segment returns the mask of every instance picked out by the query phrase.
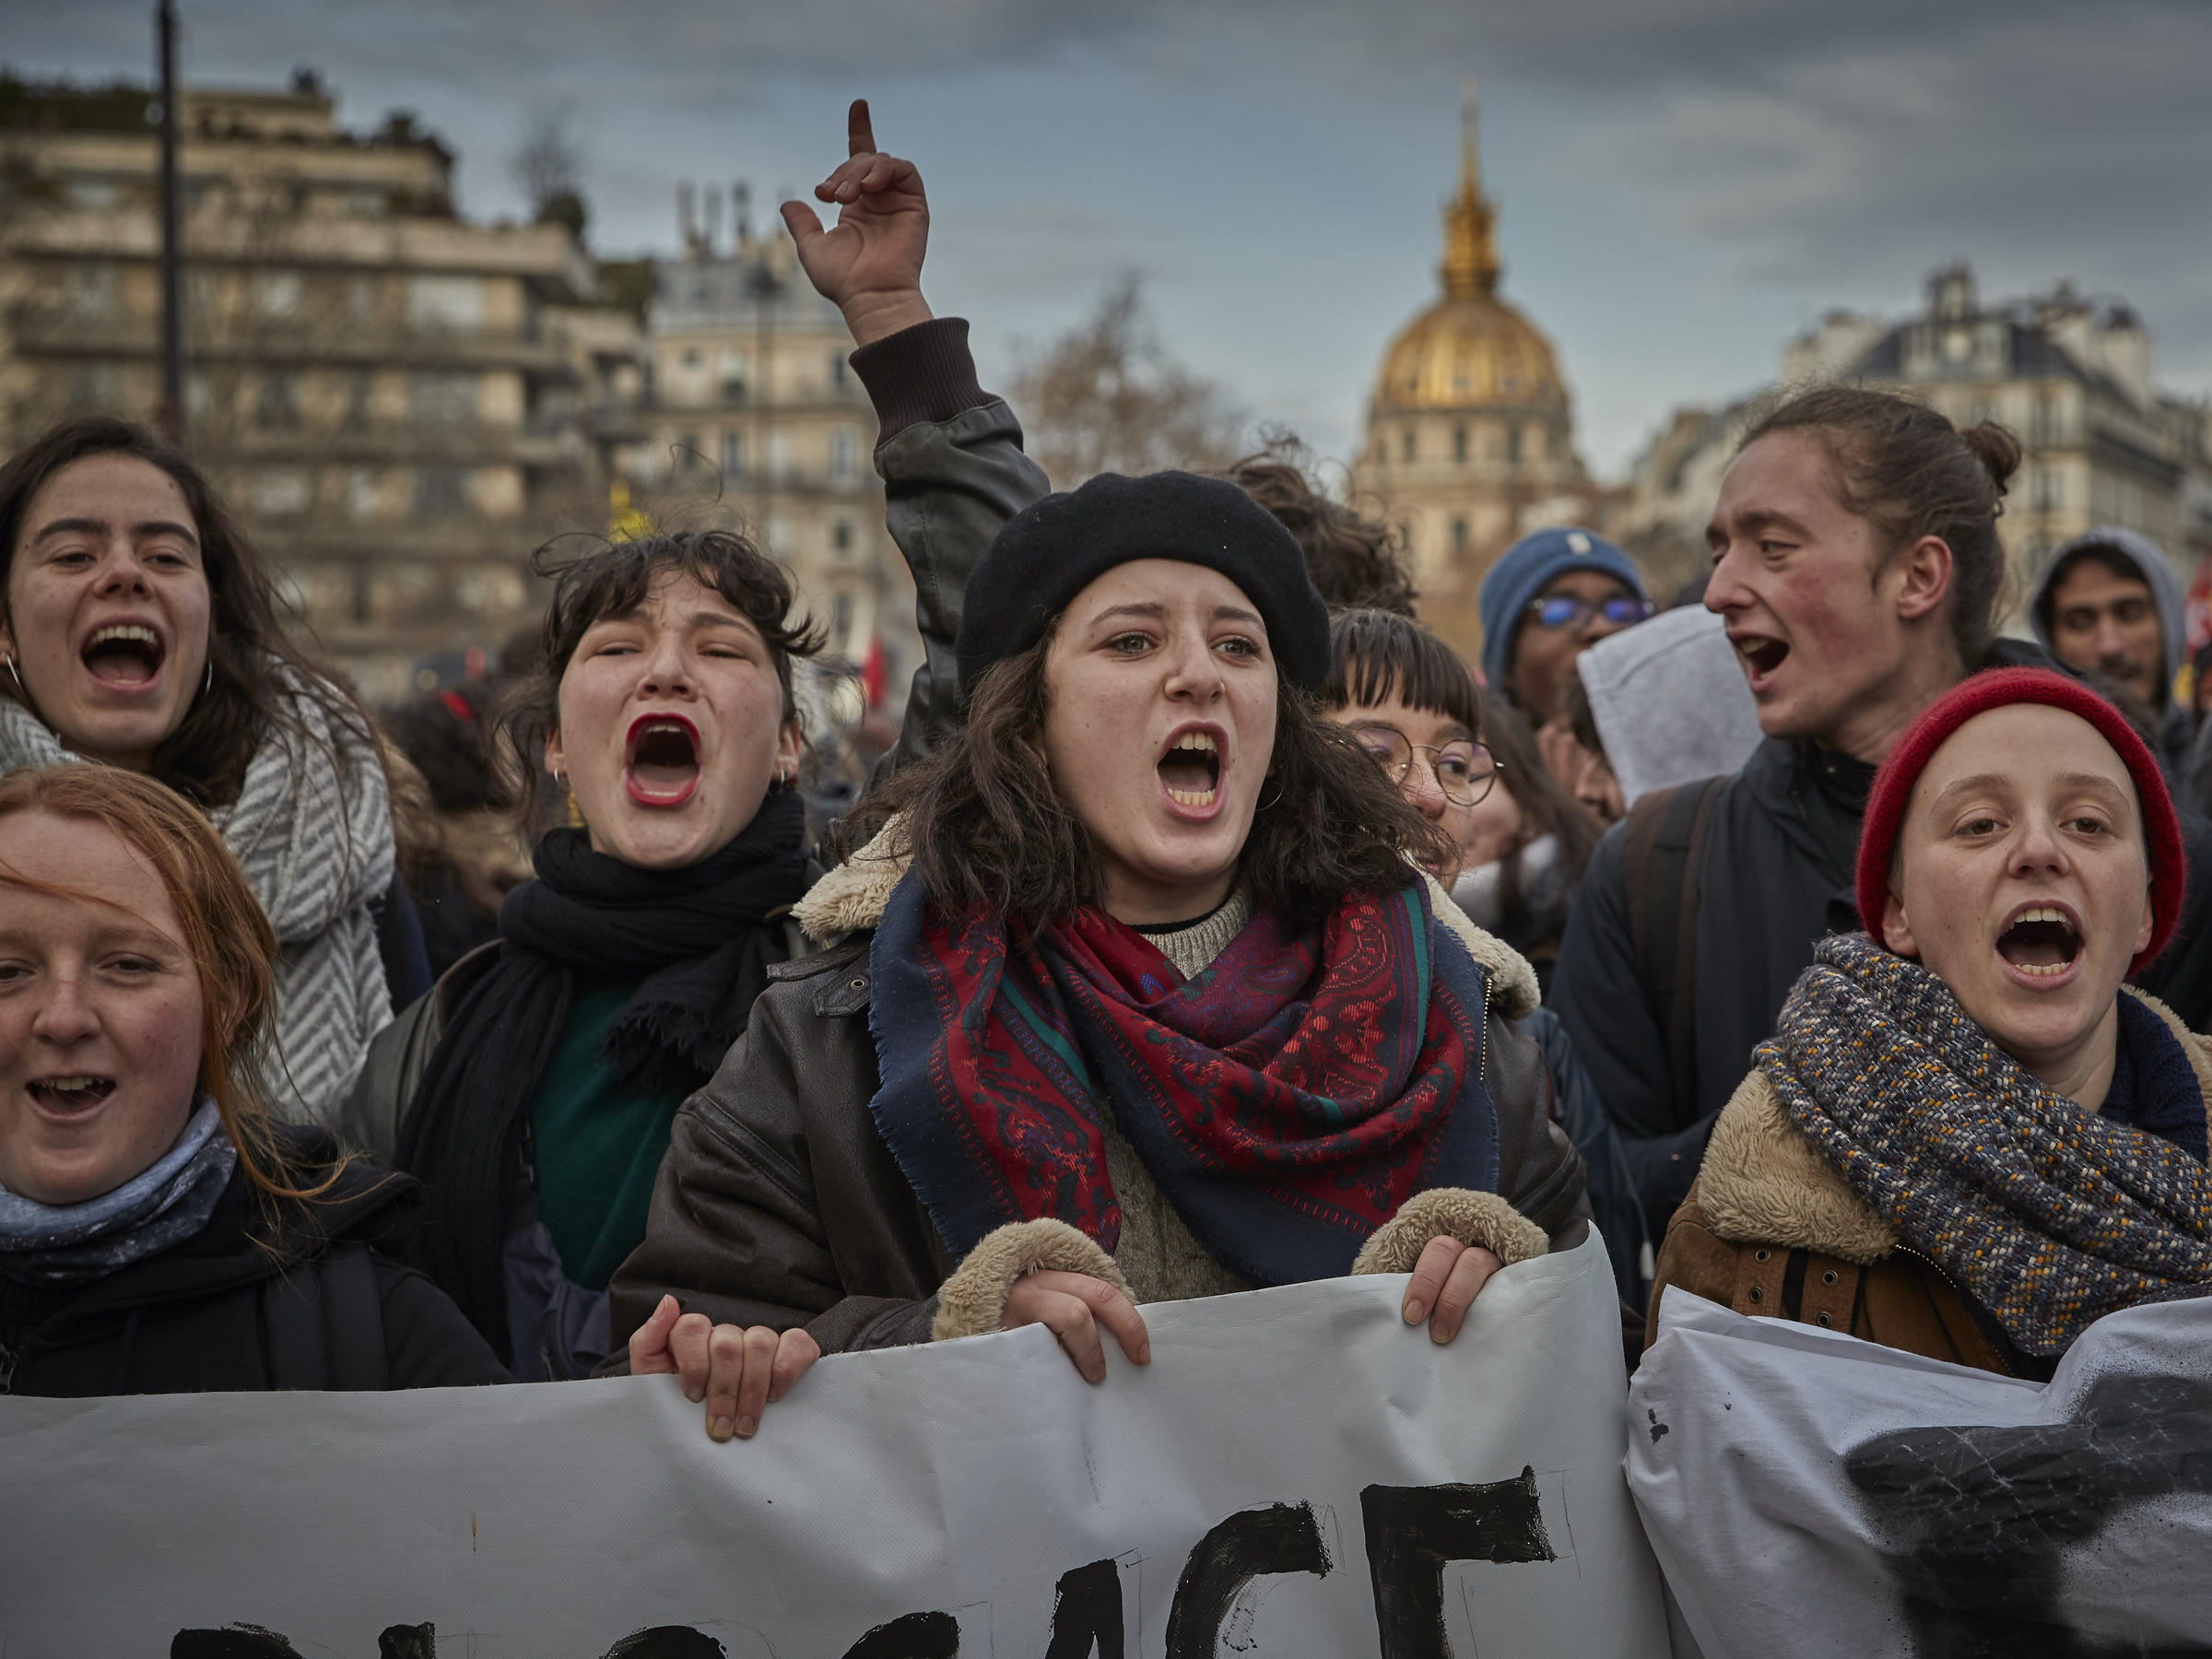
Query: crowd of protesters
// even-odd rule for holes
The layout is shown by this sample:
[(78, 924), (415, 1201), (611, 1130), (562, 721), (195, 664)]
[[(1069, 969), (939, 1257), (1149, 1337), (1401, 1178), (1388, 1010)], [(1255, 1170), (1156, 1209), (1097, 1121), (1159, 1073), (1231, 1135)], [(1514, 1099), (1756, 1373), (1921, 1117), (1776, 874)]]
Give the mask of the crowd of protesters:
[(1493, 1272), (1603, 1234), (1631, 1365), (1671, 1289), (1989, 1370), (2038, 1378), (2099, 1314), (2212, 1281), (2212, 1182), (2206, 1177), (2212, 735), (2173, 565), (2138, 534), (2095, 529), (2056, 551), (2024, 602), (2034, 640), (2006, 638), (2001, 512), (2018, 445), (1888, 391), (1823, 386), (1777, 400), (1747, 432), (1711, 513), (1711, 577), (1659, 612), (1630, 555), (1585, 527), (1536, 529), (1488, 571), (1477, 665), (1425, 626), (1393, 533), (1271, 453), (1219, 475), (1103, 476), (1057, 495), (1025, 453), (1016, 410), (979, 387), (963, 324), (922, 300), (928, 207), (914, 167), (879, 151), (856, 105), (849, 159), (786, 218), (808, 277), (846, 316), (924, 643), (894, 742), (841, 796), (810, 793), (799, 675), (821, 646), (782, 570), (743, 533), (646, 534), (547, 564), (549, 610), (499, 673), (374, 715), (287, 632), (266, 572), (190, 457), (119, 419), (72, 418), (0, 468), (0, 1387), (39, 1394), (417, 1386), (675, 1371), (716, 1439), (750, 1434), (819, 1355), (1043, 1324), (1094, 1382), (1110, 1344), (1146, 1362), (1145, 1304), (1358, 1273), (1405, 1273), (1404, 1320), (1449, 1344)]

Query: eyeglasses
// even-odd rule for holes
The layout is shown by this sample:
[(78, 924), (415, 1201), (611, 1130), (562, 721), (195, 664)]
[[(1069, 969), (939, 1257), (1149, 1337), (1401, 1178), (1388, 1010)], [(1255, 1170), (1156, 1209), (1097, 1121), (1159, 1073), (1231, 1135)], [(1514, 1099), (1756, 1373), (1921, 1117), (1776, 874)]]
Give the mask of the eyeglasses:
[(1352, 734), (1375, 759), (1393, 785), (1404, 786), (1417, 753), (1428, 756), (1430, 770), (1448, 802), (1469, 807), (1481, 802), (1493, 788), (1500, 766), (1484, 745), (1462, 739), (1440, 747), (1413, 744), (1403, 733), (1388, 726), (1361, 726)]
[(1585, 627), (1594, 614), (1602, 615), (1605, 620), (1618, 627), (1630, 627), (1648, 619), (1655, 610), (1651, 601), (1631, 595), (1620, 595), (1597, 602), (1568, 594), (1541, 595), (1528, 604), (1527, 615), (1542, 628), (1556, 629)]

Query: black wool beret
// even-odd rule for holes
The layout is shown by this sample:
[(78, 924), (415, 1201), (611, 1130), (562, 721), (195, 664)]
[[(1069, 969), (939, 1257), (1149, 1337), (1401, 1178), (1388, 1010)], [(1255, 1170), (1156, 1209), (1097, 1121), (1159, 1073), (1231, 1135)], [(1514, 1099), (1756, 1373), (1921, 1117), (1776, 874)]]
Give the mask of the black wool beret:
[(1147, 558), (1182, 561), (1212, 569), (1237, 584), (1259, 612), (1281, 675), (1309, 691), (1324, 682), (1331, 661), (1326, 607), (1308, 575), (1301, 549), (1288, 529), (1232, 483), (1167, 470), (1139, 477), (1102, 473), (1072, 492), (1051, 493), (1007, 521), (970, 579), (957, 648), (964, 693), (994, 663), (1024, 652), (1041, 639), (1052, 618), (1096, 578), (1120, 564)]

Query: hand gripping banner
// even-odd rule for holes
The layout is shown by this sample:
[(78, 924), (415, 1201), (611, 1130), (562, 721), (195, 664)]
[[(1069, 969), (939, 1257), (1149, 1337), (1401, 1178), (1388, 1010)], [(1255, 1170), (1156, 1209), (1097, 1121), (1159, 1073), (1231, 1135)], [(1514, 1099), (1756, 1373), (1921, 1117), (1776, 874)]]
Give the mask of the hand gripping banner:
[(1340, 1279), (1147, 1310), (1154, 1361), (1140, 1371), (1112, 1352), (1105, 1383), (1087, 1386), (1042, 1329), (823, 1359), (765, 1418), (757, 1440), (715, 1445), (672, 1377), (386, 1394), (171, 1395), (76, 1402), (0, 1398), (0, 1651), (9, 1659), (97, 1653), (107, 1659), (1214, 1659), (1471, 1658), (1477, 1653), (1662, 1659), (1667, 1650), (1657, 1577), (1622, 1478), (1624, 1392), (1611, 1276), (1595, 1236), (1581, 1250), (1506, 1269), (1484, 1290), (1456, 1342), (1441, 1349), (1398, 1317), (1403, 1277)]

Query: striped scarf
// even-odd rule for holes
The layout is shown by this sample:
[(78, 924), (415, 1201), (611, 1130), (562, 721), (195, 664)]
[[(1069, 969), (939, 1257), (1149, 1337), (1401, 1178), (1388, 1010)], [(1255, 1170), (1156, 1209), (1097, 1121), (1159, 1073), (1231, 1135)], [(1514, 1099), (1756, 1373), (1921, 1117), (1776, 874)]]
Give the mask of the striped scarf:
[(2108, 1312), (2212, 1280), (2212, 1171), (2172, 1142), (2089, 1112), (2040, 1083), (1990, 1039), (1934, 972), (1853, 933), (1823, 939), (1756, 1059), (1786, 1112), (1854, 1191), (1915, 1249), (1936, 1262), (1988, 1310), (2019, 1348), (2043, 1357), (2063, 1352), (2089, 1324)]
[[(280, 665), (276, 669), (310, 741), (276, 733), (266, 734), (249, 760), (238, 800), (208, 814), (265, 911), (276, 935), (276, 1041), (262, 1090), (277, 1118), (302, 1123), (333, 1124), (362, 1065), (370, 1040), (391, 1020), (393, 1011), (377, 941), (374, 910), (394, 883), (395, 853), (388, 787), (371, 736), (335, 708), (335, 694), (318, 692)], [(0, 696), (0, 773), (83, 761), (20, 702)]]

